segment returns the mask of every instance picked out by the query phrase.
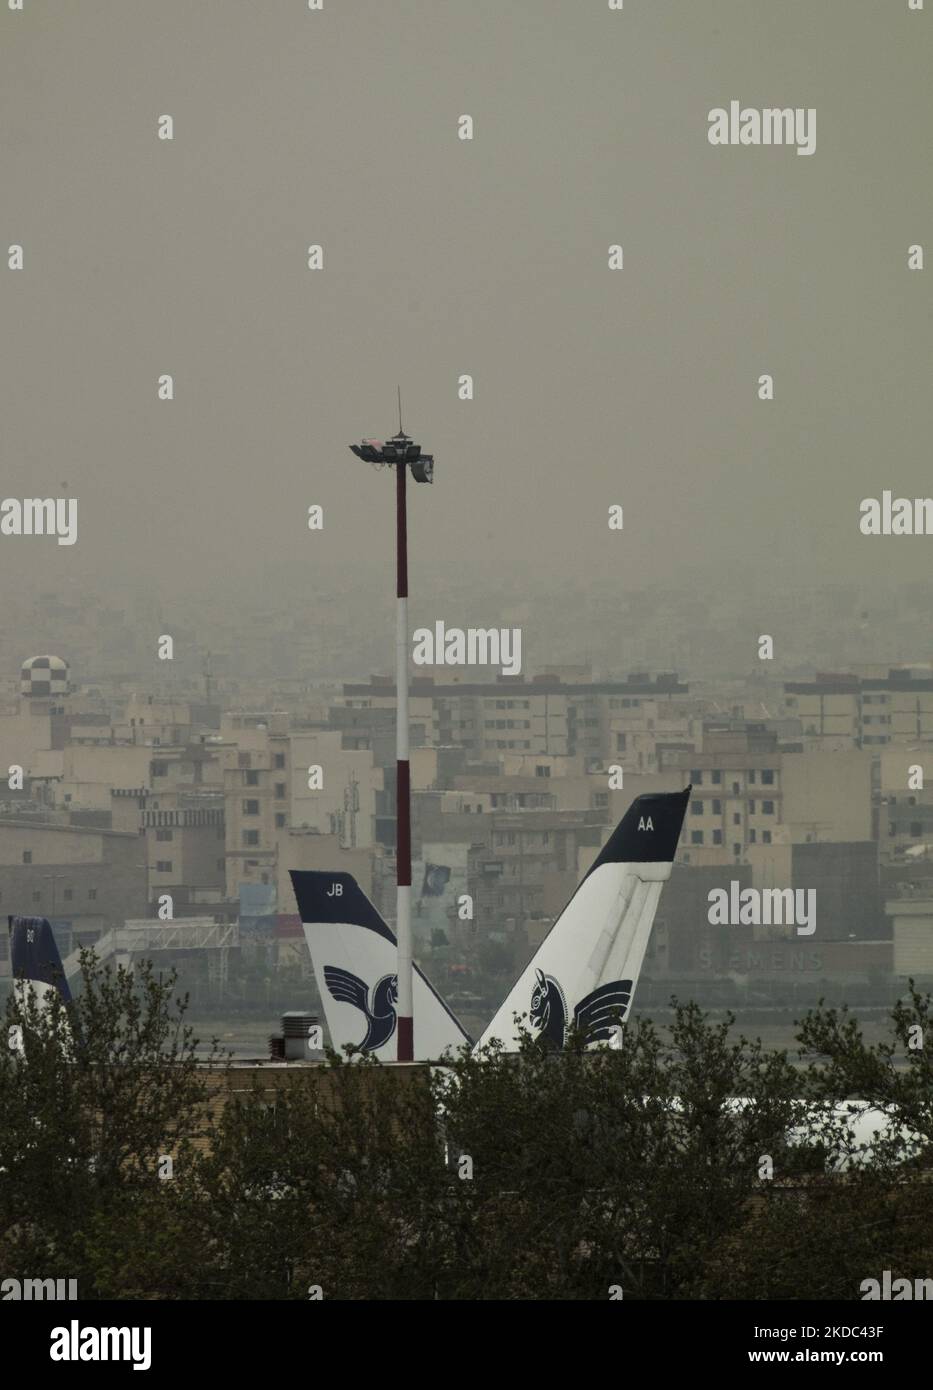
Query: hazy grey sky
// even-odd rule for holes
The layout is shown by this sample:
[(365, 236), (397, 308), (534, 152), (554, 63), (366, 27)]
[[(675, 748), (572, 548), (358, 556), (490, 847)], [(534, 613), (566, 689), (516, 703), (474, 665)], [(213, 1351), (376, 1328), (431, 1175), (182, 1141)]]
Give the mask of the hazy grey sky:
[[(509, 577), (509, 602), (547, 575), (677, 583), (740, 584), (760, 566), (781, 565), (788, 580), (929, 575), (933, 539), (862, 538), (857, 506), (864, 495), (930, 493), (933, 195), (930, 176), (933, 6), (912, 14), (903, 0), (628, 0), (617, 14), (602, 0), (326, 0), (320, 14), (296, 0), (30, 0), (20, 14), (0, 9), (0, 420), (4, 497), (78, 496), (78, 545), (0, 537), (0, 583), (37, 564), (44, 588), (87, 577), (213, 586), (235, 573), (235, 587), (279, 584), (283, 558), (307, 584), (366, 552), (391, 586), (391, 481), (352, 459), (349, 441), (394, 431), (395, 382), (402, 383), (406, 424), (438, 457), (435, 488), (413, 488), (412, 564)], [(800, 158), (792, 148), (713, 148), (707, 141), (708, 111), (730, 103), (816, 108), (816, 154)], [(924, 243), (929, 268), (908, 272), (907, 246)], [(6, 270), (6, 246), (24, 244), (25, 271)], [(325, 531), (306, 531), (306, 507), (325, 506)], [(157, 401), (157, 376), (174, 375), (176, 401)], [(306, 269), (308, 244), (324, 245), (324, 271)], [(475, 376), (475, 401), (457, 400), (459, 374)], [(608, 531), (607, 507), (624, 505), (625, 532)], [(774, 374), (776, 400), (758, 401), (757, 379)], [(625, 270), (608, 270), (607, 248), (624, 245)], [(173, 115), (174, 141), (156, 139), (161, 114)], [(456, 138), (462, 113), (476, 122), (473, 142)]]

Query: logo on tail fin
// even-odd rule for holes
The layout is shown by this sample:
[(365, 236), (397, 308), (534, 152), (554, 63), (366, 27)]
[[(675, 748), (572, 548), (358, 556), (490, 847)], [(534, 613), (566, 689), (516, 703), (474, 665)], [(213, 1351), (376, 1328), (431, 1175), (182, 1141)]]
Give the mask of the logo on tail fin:
[(576, 1007), (574, 1015), (574, 1025), (584, 1033), (587, 1043), (612, 1040), (618, 1027), (625, 1019), (632, 994), (632, 980), (623, 980), (604, 984), (585, 997)]
[(531, 997), (529, 1015), (531, 1024), (539, 1029), (539, 1037), (558, 1049), (563, 1048), (566, 1018), (566, 1004), (562, 989), (557, 980), (536, 968), (534, 985)]
[(367, 1030), (357, 1050), (364, 1052), (377, 1051), (392, 1037), (396, 1027), (397, 975), (385, 975), (373, 986), (371, 1003), (365, 982), (353, 973), (338, 967), (324, 966), (324, 978), (331, 995), (336, 1001), (348, 1003), (360, 1010), (366, 1019)]
[[(618, 1027), (625, 1019), (632, 993), (632, 980), (609, 982), (594, 990), (576, 1005), (573, 1018), (574, 1027), (581, 1031), (587, 1044), (612, 1040)], [(529, 1012), (530, 1021), (539, 1031), (539, 1038), (558, 1049), (564, 1048), (567, 1008), (563, 991), (557, 980), (536, 968)]]

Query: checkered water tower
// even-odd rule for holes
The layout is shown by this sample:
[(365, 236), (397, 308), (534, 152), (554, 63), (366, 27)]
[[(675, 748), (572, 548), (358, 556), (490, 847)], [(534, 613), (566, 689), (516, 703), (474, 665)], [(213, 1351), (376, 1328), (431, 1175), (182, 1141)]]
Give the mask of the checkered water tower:
[(21, 695), (28, 699), (53, 699), (66, 696), (69, 689), (69, 668), (67, 662), (60, 658), (52, 655), (34, 656), (24, 662), (21, 669)]

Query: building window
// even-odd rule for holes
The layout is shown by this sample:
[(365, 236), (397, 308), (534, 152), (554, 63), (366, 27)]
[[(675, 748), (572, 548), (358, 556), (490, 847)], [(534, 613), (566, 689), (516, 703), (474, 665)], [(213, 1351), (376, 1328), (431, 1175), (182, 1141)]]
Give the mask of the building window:
[(275, 816), (275, 824), (276, 828), (285, 828), (286, 824), (286, 817), (284, 813), (277, 813)]
[(259, 773), (256, 769), (251, 771), (246, 771), (244, 775), (244, 783), (248, 786), (259, 786)]
[(702, 800), (695, 800), (691, 800), (690, 807), (691, 815), (703, 815), (703, 804)]
[(751, 799), (748, 804), (749, 814), (756, 814), (756, 801), (753, 799)]
[(242, 813), (245, 815), (259, 815), (259, 803), (258, 799), (247, 799), (242, 801)]
[(284, 769), (286, 764), (285, 759), (285, 753), (276, 753), (275, 752), (273, 766), (278, 769)]
[(285, 783), (276, 783), (274, 787), (274, 795), (276, 799), (285, 799), (287, 787)]
[(166, 873), (171, 872), (173, 867), (172, 861), (164, 860), (157, 860), (155, 866), (156, 872)]
[(773, 785), (775, 780), (775, 772), (771, 769), (766, 769), (762, 771), (762, 782), (766, 785)]
[(158, 778), (168, 776), (168, 766), (167, 762), (161, 761), (153, 761), (151, 764), (151, 774), (153, 778)]
[(550, 778), (551, 773), (551, 769), (549, 765), (536, 765), (535, 772), (536, 777)]
[(749, 830), (749, 843), (754, 844), (756, 841), (756, 830), (753, 828)]
[(691, 782), (695, 785), (702, 785), (702, 770), (695, 769), (691, 770), (690, 777)]
[(748, 778), (749, 784), (754, 784), (756, 781), (756, 775), (757, 777), (756, 770), (752, 769), (749, 771)]
[(713, 829), (713, 845), (722, 845), (723, 841), (723, 833), (721, 829)]
[(92, 888), (88, 890), (88, 900), (96, 901), (97, 897), (97, 888)]
[(764, 830), (762, 833), (762, 840), (764, 844), (772, 844), (772, 835), (770, 830)]
[(32, 864), (32, 851), (26, 850), (22, 852), (22, 860), (23, 864)]
[(703, 845), (704, 833), (702, 830), (695, 830), (691, 832), (691, 844), (696, 845)]
[(41, 891), (35, 889), (32, 894), (32, 903), (39, 903), (41, 900)]
[(733, 781), (732, 786), (732, 791), (734, 795), (740, 794), (740, 783), (737, 781)]
[(762, 813), (766, 815), (770, 815), (774, 814), (774, 802), (771, 800), (766, 800), (762, 802)]
[(258, 830), (247, 830), (242, 832), (242, 842), (245, 847), (259, 847), (260, 838)]
[(156, 836), (156, 840), (160, 842), (169, 842), (173, 840), (173, 831), (170, 829), (157, 829)]
[(718, 799), (713, 799), (712, 806), (713, 814), (719, 815), (722, 811), (722, 802)]
[(736, 812), (737, 813), (733, 813), (733, 825), (741, 825), (741, 814)]

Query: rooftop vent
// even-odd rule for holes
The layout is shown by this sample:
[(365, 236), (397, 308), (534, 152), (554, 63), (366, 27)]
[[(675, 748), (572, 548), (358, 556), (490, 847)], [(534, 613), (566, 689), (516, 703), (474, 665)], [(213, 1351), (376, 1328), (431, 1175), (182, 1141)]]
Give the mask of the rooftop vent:
[(285, 1060), (306, 1060), (314, 1054), (322, 1051), (323, 1039), (319, 1016), (305, 1011), (290, 1011), (282, 1014), (282, 1036)]

